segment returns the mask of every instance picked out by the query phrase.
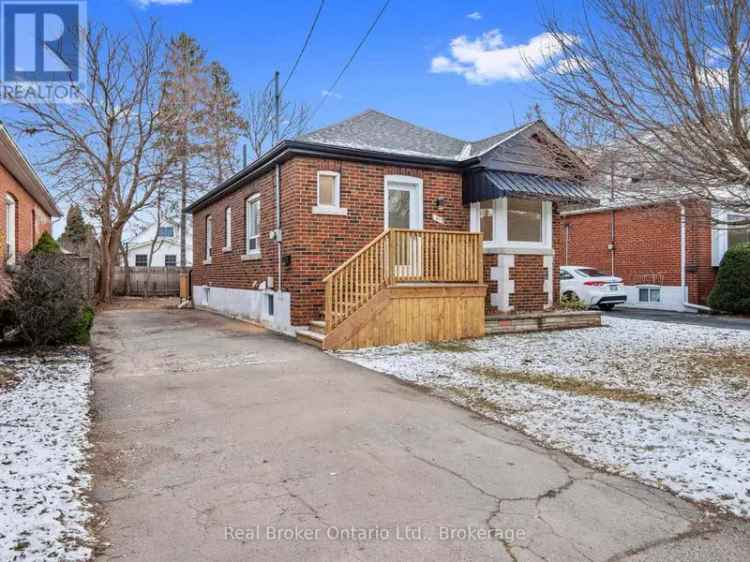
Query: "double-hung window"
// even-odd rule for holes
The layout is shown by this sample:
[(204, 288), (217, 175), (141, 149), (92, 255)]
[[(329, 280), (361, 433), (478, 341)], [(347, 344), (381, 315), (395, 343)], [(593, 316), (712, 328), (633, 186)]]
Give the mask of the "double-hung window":
[(552, 202), (538, 199), (510, 198), (500, 198), (473, 203), (471, 207), (471, 231), (482, 233), (485, 249), (501, 249), (522, 251), (552, 252)]
[(205, 253), (205, 263), (210, 263), (212, 255), (213, 229), (213, 220), (211, 215), (206, 217), (206, 230)]
[(245, 253), (249, 256), (256, 256), (260, 255), (261, 207), (260, 194), (256, 194), (246, 200), (245, 218), (246, 228), (246, 248)]
[(135, 266), (138, 267), (147, 267), (148, 265), (148, 255), (146, 254), (136, 254), (135, 257)]
[(226, 207), (224, 215), (224, 250), (227, 251), (231, 249), (232, 243), (231, 236), (232, 238), (232, 222), (231, 207)]

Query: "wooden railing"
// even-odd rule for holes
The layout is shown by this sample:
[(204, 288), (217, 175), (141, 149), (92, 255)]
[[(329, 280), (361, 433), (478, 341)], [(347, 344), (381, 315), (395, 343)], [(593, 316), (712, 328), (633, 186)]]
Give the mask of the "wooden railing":
[(382, 233), (325, 278), (325, 317), (327, 331), (331, 331), (362, 306), (384, 287), (399, 283), (441, 282), (454, 283), (483, 283), (482, 234), (457, 231), (438, 231), (391, 229)]

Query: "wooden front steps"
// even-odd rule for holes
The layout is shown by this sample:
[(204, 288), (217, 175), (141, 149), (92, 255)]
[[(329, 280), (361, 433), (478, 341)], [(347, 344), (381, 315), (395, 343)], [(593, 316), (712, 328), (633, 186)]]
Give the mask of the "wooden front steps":
[(487, 286), (473, 283), (401, 283), (381, 290), (371, 299), (332, 330), (326, 330), (326, 322), (314, 321), (309, 326), (297, 330), (297, 337), (300, 342), (324, 349), (351, 349), (411, 342), (441, 341), (484, 336), (484, 299)]

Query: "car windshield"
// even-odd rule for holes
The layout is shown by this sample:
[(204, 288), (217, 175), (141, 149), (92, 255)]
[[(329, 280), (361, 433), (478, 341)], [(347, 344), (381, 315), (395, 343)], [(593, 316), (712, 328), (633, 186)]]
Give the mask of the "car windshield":
[(581, 275), (587, 277), (605, 277), (606, 275), (593, 268), (584, 268), (580, 269), (577, 269), (576, 272)]

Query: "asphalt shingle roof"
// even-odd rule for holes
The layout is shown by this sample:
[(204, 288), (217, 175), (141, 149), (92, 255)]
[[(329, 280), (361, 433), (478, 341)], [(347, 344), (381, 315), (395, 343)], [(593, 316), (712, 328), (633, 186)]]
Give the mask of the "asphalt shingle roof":
[(369, 110), (330, 126), (299, 136), (295, 140), (349, 148), (387, 152), (400, 154), (448, 159), (459, 161), (480, 155), (527, 126), (525, 125), (475, 142), (462, 140), (415, 125), (374, 110)]

